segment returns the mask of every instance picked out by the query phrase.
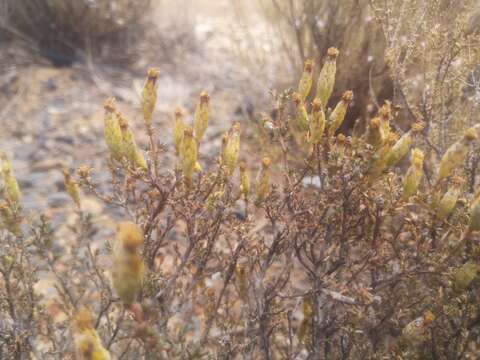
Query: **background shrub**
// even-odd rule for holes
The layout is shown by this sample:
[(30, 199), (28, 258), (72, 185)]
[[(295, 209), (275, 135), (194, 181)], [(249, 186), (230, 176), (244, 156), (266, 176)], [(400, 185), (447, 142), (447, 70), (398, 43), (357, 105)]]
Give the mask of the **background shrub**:
[(32, 1), (2, 0), (0, 6), (3, 10), (0, 16), (1, 26), (7, 34), (15, 36), (37, 45), (42, 53), (55, 63), (61, 65), (67, 65), (77, 59), (79, 50), (90, 55), (94, 52), (98, 54), (100, 45), (105, 44), (106, 40), (111, 44), (117, 42), (122, 44), (123, 52), (133, 43), (132, 32), (138, 25), (141, 19), (149, 12), (151, 0), (117, 0), (113, 1), (103, 0), (69, 0), (65, 1), (49, 0)]

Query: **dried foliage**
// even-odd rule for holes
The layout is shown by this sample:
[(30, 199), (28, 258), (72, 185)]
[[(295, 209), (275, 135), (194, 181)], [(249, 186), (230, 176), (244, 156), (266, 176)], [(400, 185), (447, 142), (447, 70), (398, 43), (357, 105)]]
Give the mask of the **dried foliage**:
[(151, 0), (117, 0), (113, 1), (105, 0), (42, 0), (38, 1), (20, 0), (0, 0), (0, 27), (6, 34), (16, 36), (33, 44), (39, 48), (42, 53), (60, 65), (69, 64), (76, 57), (75, 51), (79, 49), (85, 51), (98, 53), (100, 45), (107, 41), (111, 44), (115, 42), (122, 43), (125, 52), (125, 43), (131, 36), (132, 30), (145, 15), (150, 7)]
[[(399, 115), (387, 102), (369, 122), (368, 131), (350, 136), (339, 133), (354, 94), (346, 90), (338, 104), (333, 104), (328, 90), (337, 73), (327, 61), (317, 93), (302, 76), (299, 94), (288, 90), (273, 94), (273, 109), (252, 132), (262, 139), (262, 149), (257, 158), (247, 157), (242, 144), (240, 123), (224, 134), (217, 164), (203, 170), (199, 158), (211, 108), (209, 95), (202, 93), (192, 122), (180, 111), (175, 111), (172, 148), (160, 144), (153, 122), (159, 71), (150, 69), (142, 97), (141, 107), (150, 144), (144, 149), (137, 145), (133, 130), (112, 99), (105, 104), (105, 139), (110, 153), (105, 170), (111, 173), (111, 190), (100, 190), (89, 165), (79, 168), (76, 175), (65, 173), (66, 187), (77, 208), (78, 224), (71, 229), (76, 238), (70, 245), (62, 247), (44, 216), (33, 222), (21, 208), (21, 195), (10, 162), (4, 158), (2, 170), (4, 186), (1, 208), (0, 357), (27, 358), (78, 359), (236, 359), (475, 359), (480, 356), (479, 263), (480, 198), (462, 186), (473, 170), (463, 167), (473, 144), (478, 142), (479, 126), (468, 129), (426, 173), (422, 165), (426, 147), (423, 122), (417, 121), (401, 136), (392, 128)], [(96, 249), (91, 245), (92, 219), (83, 211), (80, 187), (123, 211), (128, 222), (119, 223), (115, 239)], [(51, 299), (40, 299), (34, 287), (42, 273), (54, 277), (57, 292)], [(410, 168), (406, 171), (396, 166), (413, 148)], [(162, 160), (174, 150), (178, 161), (171, 169)], [(314, 97), (312, 105), (302, 99)]]

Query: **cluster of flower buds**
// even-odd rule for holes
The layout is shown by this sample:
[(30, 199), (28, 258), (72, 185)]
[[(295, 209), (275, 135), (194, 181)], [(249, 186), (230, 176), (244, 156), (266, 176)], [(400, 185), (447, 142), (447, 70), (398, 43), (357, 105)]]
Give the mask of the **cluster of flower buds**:
[(419, 149), (413, 149), (411, 157), (411, 164), (404, 178), (403, 189), (403, 195), (405, 200), (408, 200), (411, 196), (415, 195), (417, 191), (424, 174), (423, 167), (424, 157), (424, 153)]
[(153, 115), (155, 108), (157, 100), (157, 94), (158, 78), (160, 74), (159, 70), (154, 68), (148, 69), (147, 78), (141, 96), (141, 108), (143, 113), (143, 117), (148, 131), (151, 131), (152, 127), (152, 123)]
[(138, 147), (133, 133), (130, 129), (127, 119), (123, 116), (120, 113), (116, 108), (114, 99), (112, 98), (105, 103), (104, 132), (104, 137), (112, 158), (117, 161), (127, 160), (130, 166), (135, 169), (139, 168), (147, 171), (147, 164), (144, 156)]
[(72, 329), (74, 339), (76, 354), (76, 358), (80, 360), (110, 360), (111, 357), (108, 351), (103, 347), (102, 342), (94, 326), (91, 311), (84, 307), (83, 306), (74, 317)]
[(184, 118), (184, 112), (180, 109), (176, 109), (174, 114), (173, 137), (173, 141), (176, 152), (179, 157), (184, 178), (187, 185), (191, 184), (194, 173), (203, 170), (198, 161), (198, 150), (200, 142), (203, 138), (208, 127), (210, 110), (210, 98), (207, 92), (203, 91), (200, 95), (200, 98), (195, 111), (193, 123), (193, 127), (186, 125)]
[(113, 286), (116, 292), (126, 307), (128, 307), (137, 300), (139, 294), (142, 288), (145, 272), (145, 266), (139, 250), (143, 243), (143, 232), (137, 225), (131, 222), (123, 222), (118, 225), (117, 235), (113, 249), (113, 257), (112, 280)]

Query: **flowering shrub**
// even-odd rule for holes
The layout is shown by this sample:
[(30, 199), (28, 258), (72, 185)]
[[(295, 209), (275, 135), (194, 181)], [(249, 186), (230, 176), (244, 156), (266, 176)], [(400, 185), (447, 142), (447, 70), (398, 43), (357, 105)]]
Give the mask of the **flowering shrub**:
[[(77, 208), (79, 218), (72, 248), (60, 248), (48, 222), (43, 216), (33, 222), (22, 209), (20, 191), (8, 158), (3, 159), (4, 190), (0, 211), (2, 221), (0, 269), (0, 353), (2, 358), (50, 358), (107, 359), (113, 358), (180, 359), (244, 358), (249, 359), (441, 359), (479, 358), (479, 262), (480, 198), (466, 191), (465, 183), (476, 177), (464, 165), (472, 144), (478, 141), (479, 126), (471, 127), (436, 162), (426, 142), (424, 122), (416, 120), (409, 131), (399, 135), (392, 127), (399, 117), (388, 101), (368, 123), (365, 133), (338, 134), (354, 95), (348, 90), (336, 105), (329, 101), (335, 82), (337, 50), (331, 48), (318, 79), (313, 79), (312, 62), (308, 60), (297, 91), (288, 90), (273, 94), (273, 109), (250, 130), (236, 122), (224, 136), (216, 165), (207, 168), (199, 159), (211, 110), (209, 95), (202, 92), (191, 123), (179, 109), (174, 116), (172, 149), (159, 143), (154, 123), (158, 70), (150, 69), (142, 95), (141, 109), (149, 142), (147, 150), (138, 147), (130, 122), (121, 114), (112, 98), (105, 103), (105, 140), (109, 150), (106, 170), (111, 174), (112, 192), (104, 193), (98, 187), (89, 165), (80, 167), (75, 175), (65, 171), (65, 186)], [(96, 250), (89, 243), (92, 218), (82, 210), (81, 188), (124, 211), (125, 221), (119, 223), (115, 240)], [(47, 307), (34, 288), (42, 273), (54, 275), (57, 293)], [(241, 140), (241, 133), (251, 131), (260, 139), (260, 154), (248, 154)], [(171, 169), (162, 161), (170, 150), (175, 152), (177, 161)], [(408, 169), (400, 165), (410, 158)]]

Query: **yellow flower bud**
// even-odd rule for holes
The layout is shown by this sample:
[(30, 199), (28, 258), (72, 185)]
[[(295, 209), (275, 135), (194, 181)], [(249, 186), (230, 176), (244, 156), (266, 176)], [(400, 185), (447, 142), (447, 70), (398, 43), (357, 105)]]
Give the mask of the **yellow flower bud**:
[(6, 156), (2, 156), (2, 173), (4, 184), (5, 189), (5, 193), (7, 200), (11, 203), (18, 204), (21, 199), (21, 192), (17, 181), (13, 173), (12, 167), (10, 162)]
[(180, 155), (180, 151), (181, 151), (184, 133), (184, 131), (186, 127), (186, 125), (183, 118), (183, 111), (180, 109), (176, 109), (174, 117), (175, 117), (174, 123), (173, 136), (173, 140), (177, 155)]
[(367, 143), (371, 145), (374, 149), (378, 149), (379, 148), (383, 145), (384, 139), (382, 132), (382, 127), (381, 129), (382, 123), (381, 118), (377, 117), (376, 117), (371, 120), (367, 129), (365, 138)]
[(462, 190), (462, 185), (464, 181), (462, 178), (457, 177), (453, 179), (453, 184), (442, 197), (438, 205), (436, 215), (438, 219), (442, 220), (448, 217), (455, 207), (457, 203), (458, 199), (461, 194)]
[(316, 98), (319, 98), (324, 106), (327, 107), (328, 101), (332, 93), (335, 82), (336, 68), (336, 59), (339, 52), (336, 48), (332, 47), (327, 50), (327, 58), (321, 70), (318, 81), (317, 85), (317, 89)]
[(0, 202), (0, 215), (2, 222), (2, 227), (6, 228), (9, 231), (13, 234), (19, 236), (21, 233), (21, 229), (20, 227), (22, 219), (19, 213), (16, 209), (12, 209), (11, 205), (6, 202)]
[(296, 118), (295, 120), (297, 129), (301, 131), (307, 131), (309, 128), (309, 119), (307, 109), (306, 109), (304, 101), (302, 99), (300, 94), (296, 93), (295, 92), (292, 96), (293, 101), (296, 107)]
[(317, 98), (313, 100), (312, 107), (312, 114), (310, 124), (310, 141), (314, 144), (320, 143), (324, 132), (326, 123), (325, 116), (320, 99)]
[(191, 127), (187, 126), (184, 131), (183, 138), (180, 151), (182, 167), (183, 174), (187, 184), (190, 185), (196, 168), (197, 160), (197, 144), (193, 136), (193, 130)]
[(248, 199), (250, 190), (250, 177), (248, 172), (246, 168), (246, 163), (242, 161), (239, 165), (240, 175), (240, 191), (244, 198), (244, 199)]
[(396, 165), (409, 151), (415, 137), (417, 133), (421, 132), (424, 128), (424, 124), (422, 122), (418, 122), (413, 124), (411, 130), (405, 133), (395, 144), (388, 153), (386, 162), (386, 166), (389, 167)]
[(353, 98), (353, 91), (347, 91), (342, 95), (342, 99), (339, 101), (329, 117), (328, 124), (328, 132), (329, 136), (333, 136), (338, 129), (342, 124), (345, 118), (346, 113), (349, 105)]
[(110, 360), (111, 358), (110, 354), (103, 346), (100, 338), (95, 328), (91, 313), (87, 308), (83, 307), (79, 311), (74, 317), (73, 326), (73, 334), (77, 360)]
[(135, 252), (143, 244), (144, 238), (143, 233), (139, 226), (132, 222), (126, 221), (118, 224), (116, 239), (116, 245), (120, 245), (123, 250), (130, 252)]
[(314, 315), (312, 299), (311, 295), (305, 295), (303, 299), (303, 317), (298, 333), (298, 338), (301, 343), (305, 343), (312, 334), (312, 330), (313, 318)]
[(138, 148), (136, 144), (133, 132), (129, 129), (129, 125), (127, 120), (123, 117), (119, 115), (119, 121), (121, 132), (122, 132), (123, 150), (122, 150), (130, 164), (134, 168), (140, 168), (147, 171), (147, 164), (145, 159), (142, 153)]
[(152, 124), (152, 119), (153, 113), (155, 109), (157, 98), (157, 81), (160, 73), (158, 69), (152, 68), (148, 70), (147, 76), (147, 80), (145, 84), (142, 92), (141, 101), (141, 106), (145, 123), (147, 128), (151, 128)]
[(312, 77), (313, 68), (314, 64), (312, 60), (308, 59), (307, 61), (306, 59), (304, 66), (304, 70), (298, 86), (298, 92), (300, 96), (303, 101), (307, 98), (311, 90), (313, 80)]
[(143, 244), (143, 234), (140, 228), (132, 222), (124, 222), (119, 224), (113, 254), (114, 258), (112, 270), (112, 280), (113, 286), (117, 294), (126, 306), (130, 306), (137, 298), (142, 288), (145, 274), (145, 266), (139, 251), (139, 247)]
[(224, 148), (222, 156), (222, 163), (225, 167), (226, 175), (230, 177), (233, 173), (237, 165), (240, 152), (240, 125), (237, 121), (233, 126), (231, 131), (228, 136), (227, 141)]
[(79, 187), (76, 181), (72, 179), (72, 178), (70, 174), (66, 168), (64, 168), (63, 171), (65, 188), (79, 210), (81, 208)]
[(120, 161), (124, 154), (122, 153), (123, 147), (122, 132), (119, 123), (119, 119), (116, 111), (115, 102), (114, 98), (109, 98), (106, 102), (104, 106), (105, 110), (104, 123), (104, 138), (111, 155), (114, 160)]
[(456, 269), (453, 275), (453, 287), (456, 293), (460, 293), (464, 292), (476, 278), (480, 269), (479, 265), (472, 261), (468, 261), (460, 267)]
[(390, 125), (390, 120), (392, 119), (391, 108), (390, 102), (387, 101), (379, 110), (379, 111), (378, 115), (381, 121), (381, 125), (380, 128), (382, 136), (382, 140), (383, 138), (385, 140), (388, 136), (391, 130)]
[(200, 95), (200, 100), (196, 108), (194, 119), (194, 124), (195, 136), (198, 143), (202, 140), (205, 133), (208, 127), (210, 107), (209, 104), (210, 98), (207, 92), (203, 91)]
[(264, 200), (270, 192), (270, 167), (271, 161), (269, 157), (264, 157), (262, 160), (262, 167), (259, 174), (257, 181), (256, 193), (257, 195), (257, 200), (260, 201)]
[(439, 168), (438, 179), (439, 181), (452, 175), (455, 169), (463, 165), (469, 150), (469, 146), (473, 140), (477, 139), (477, 135), (474, 128), (469, 128), (465, 133), (462, 139), (456, 142), (449, 147), (443, 156), (440, 162)]
[(241, 299), (245, 301), (248, 297), (248, 280), (247, 276), (248, 274), (246, 266), (238, 264), (235, 269), (236, 281), (237, 288)]
[(472, 232), (473, 231), (479, 231), (480, 229), (480, 193), (477, 193), (476, 197), (473, 200), (470, 206), (470, 219), (469, 224), (468, 231)]
[(417, 149), (413, 149), (412, 154), (411, 165), (407, 171), (406, 175), (404, 179), (403, 188), (403, 196), (405, 200), (408, 200), (411, 196), (415, 195), (417, 191), (424, 174), (423, 170), (424, 154), (421, 150)]

